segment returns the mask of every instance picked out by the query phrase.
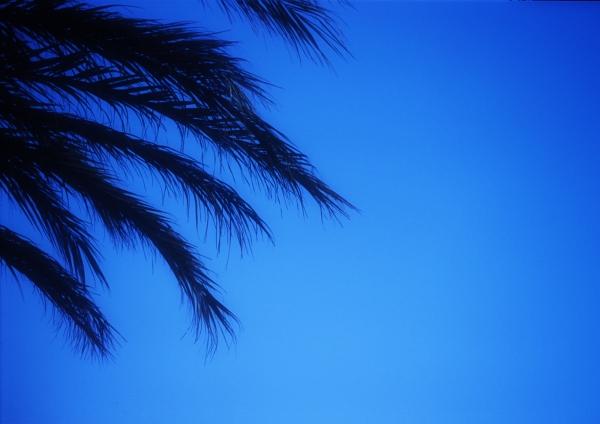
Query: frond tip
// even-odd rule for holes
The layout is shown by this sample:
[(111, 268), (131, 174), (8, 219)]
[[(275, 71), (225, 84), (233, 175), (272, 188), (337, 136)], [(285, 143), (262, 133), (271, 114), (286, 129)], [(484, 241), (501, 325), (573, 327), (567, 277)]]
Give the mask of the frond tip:
[(56, 321), (59, 327), (65, 324), (70, 339), (73, 343), (73, 347), (82, 353), (105, 358), (113, 357), (111, 351), (115, 343), (115, 330), (108, 322), (97, 306), (91, 299), (89, 288), (76, 279), (55, 260), (36, 246), (29, 240), (22, 237), (0, 224), (0, 263), (7, 267), (16, 278), (17, 272), (30, 280), (44, 298), (51, 302), (55, 309), (59, 314)]

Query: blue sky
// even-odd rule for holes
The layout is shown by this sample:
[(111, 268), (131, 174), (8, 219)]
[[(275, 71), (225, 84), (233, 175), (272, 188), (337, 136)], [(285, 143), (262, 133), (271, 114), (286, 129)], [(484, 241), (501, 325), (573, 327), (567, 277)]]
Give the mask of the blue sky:
[[(23, 296), (10, 280), (1, 284), (1, 418), (3, 423), (464, 423), (596, 423), (600, 418), (600, 178), (600, 5), (580, 3), (356, 2), (356, 10), (340, 10), (353, 60), (333, 59), (335, 72), (290, 56), (283, 43), (258, 36), (241, 24), (225, 36), (243, 43), (232, 52), (250, 60), (249, 69), (281, 88), (271, 90), (279, 105), (263, 115), (309, 156), (326, 182), (362, 210), (341, 225), (320, 219), (316, 205), (308, 205), (306, 219), (294, 208), (282, 209), (259, 194), (249, 197), (275, 233), (275, 245), (257, 240), (250, 255), (241, 256), (235, 248), (216, 257), (212, 241), (205, 245), (181, 212), (183, 233), (199, 245), (224, 290), (223, 299), (242, 321), (237, 344), (228, 350), (223, 345), (207, 364), (200, 345), (184, 334), (189, 323), (175, 280), (161, 260), (152, 261), (141, 252), (112, 251), (107, 241), (104, 262), (111, 293), (100, 292), (98, 300), (111, 322), (128, 341), (117, 349), (115, 362), (101, 365), (76, 358), (52, 328), (51, 315), (24, 281)], [(230, 27), (217, 11), (207, 14), (197, 2), (140, 2), (147, 10), (132, 11), (133, 15), (171, 20), (193, 20), (215, 29)], [(1, 220), (10, 218), (3, 206)]]

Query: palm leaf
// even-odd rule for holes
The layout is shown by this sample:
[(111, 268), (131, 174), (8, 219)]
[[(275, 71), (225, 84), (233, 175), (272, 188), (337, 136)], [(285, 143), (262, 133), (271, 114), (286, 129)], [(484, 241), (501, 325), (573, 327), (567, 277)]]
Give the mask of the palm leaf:
[[(340, 57), (351, 56), (345, 45), (343, 34), (338, 24), (339, 20), (332, 11), (320, 5), (317, 1), (311, 0), (220, 0), (219, 4), (232, 20), (235, 14), (248, 20), (256, 32), (263, 27), (273, 35), (281, 36), (294, 50), (299, 57), (303, 55), (321, 63), (330, 64), (327, 55), (323, 50), (322, 43)], [(344, 1), (340, 3), (350, 6), (350, 2)]]
[(0, 262), (7, 267), (17, 279), (19, 274), (26, 277), (39, 291), (44, 298), (50, 301), (59, 315), (56, 320), (59, 327), (65, 325), (73, 346), (83, 354), (98, 355), (104, 358), (113, 356), (111, 351), (115, 343), (115, 333), (119, 335), (108, 322), (97, 306), (91, 299), (88, 287), (67, 271), (55, 260), (28, 240), (0, 224)]

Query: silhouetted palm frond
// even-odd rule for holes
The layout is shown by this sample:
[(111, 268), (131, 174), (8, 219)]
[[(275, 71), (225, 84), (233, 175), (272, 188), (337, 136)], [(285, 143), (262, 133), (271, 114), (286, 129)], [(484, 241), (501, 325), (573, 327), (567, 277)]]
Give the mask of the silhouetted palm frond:
[[(166, 121), (175, 124), (184, 140), (189, 133), (204, 150), (213, 150), (219, 158), (236, 164), (244, 175), (278, 200), (282, 197), (303, 203), (307, 192), (326, 214), (345, 217), (351, 205), (316, 177), (308, 159), (256, 113), (252, 102), (270, 102), (264, 90), (265, 82), (241, 68), (242, 61), (226, 54), (229, 43), (180, 23), (164, 24), (155, 21), (127, 18), (107, 7), (95, 7), (67, 0), (0, 1), (0, 188), (34, 225), (48, 237), (65, 266), (7, 227), (0, 227), (1, 260), (11, 271), (25, 275), (54, 306), (69, 326), (75, 344), (85, 352), (107, 356), (114, 342), (113, 330), (92, 301), (86, 286), (86, 270), (107, 285), (99, 264), (99, 252), (90, 228), (93, 222), (101, 223), (115, 243), (132, 246), (139, 242), (158, 252), (169, 265), (192, 311), (192, 326), (197, 339), (206, 331), (209, 353), (213, 351), (221, 335), (234, 337), (235, 316), (214, 297), (217, 286), (209, 277), (195, 248), (173, 229), (170, 218), (125, 188), (124, 175), (151, 173), (167, 193), (184, 198), (188, 207), (194, 207), (197, 221), (212, 220), (218, 234), (246, 249), (253, 237), (260, 233), (272, 238), (267, 225), (237, 192), (206, 169), (205, 164), (148, 137), (159, 137)], [(305, 45), (319, 52), (314, 36), (322, 39), (338, 53), (343, 45), (332, 28), (333, 21), (326, 10), (309, 1), (281, 2), (282, 10), (272, 2), (237, 2), (239, 8), (250, 7), (261, 22), (282, 29), (294, 47)], [(70, 202), (80, 205), (88, 217), (79, 217)], [(134, 135), (129, 128), (138, 124), (143, 128), (142, 135)]]
[(63, 268), (59, 263), (28, 240), (0, 224), (0, 257), (5, 265), (13, 274), (17, 278), (15, 271), (29, 279), (45, 298), (49, 300), (61, 315), (56, 321), (59, 326), (66, 324), (70, 338), (75, 348), (80, 349), (82, 353), (98, 354), (105, 357), (111, 355), (111, 349), (114, 344), (114, 329), (91, 299), (88, 287)]
[[(231, 19), (235, 13), (249, 20), (255, 31), (263, 27), (273, 34), (283, 37), (300, 57), (303, 54), (312, 59), (329, 65), (327, 55), (321, 47), (321, 42), (339, 56), (351, 55), (345, 45), (342, 32), (332, 11), (326, 8), (314, 0), (219, 0), (219, 4)], [(341, 1), (342, 4), (350, 5), (349, 1)]]

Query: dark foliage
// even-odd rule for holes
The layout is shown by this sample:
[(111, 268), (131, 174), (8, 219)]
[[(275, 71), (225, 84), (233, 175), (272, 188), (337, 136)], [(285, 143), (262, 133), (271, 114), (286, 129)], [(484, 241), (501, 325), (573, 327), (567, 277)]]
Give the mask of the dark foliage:
[[(4, 194), (53, 245), (56, 258), (6, 226), (0, 225), (0, 262), (10, 273), (26, 277), (55, 308), (76, 347), (86, 354), (109, 357), (117, 334), (92, 300), (85, 274), (108, 286), (99, 263), (99, 251), (91, 230), (98, 222), (118, 245), (133, 246), (139, 242), (157, 252), (169, 265), (193, 314), (192, 328), (197, 339), (205, 333), (208, 353), (213, 352), (220, 337), (234, 337), (235, 316), (213, 296), (218, 287), (208, 275), (195, 248), (173, 229), (170, 219), (135, 193), (128, 191), (123, 175), (153, 176), (170, 195), (183, 196), (187, 206), (195, 209), (197, 218), (214, 223), (218, 234), (245, 247), (259, 233), (271, 236), (268, 226), (234, 188), (215, 177), (202, 162), (156, 140), (166, 121), (176, 125), (184, 139), (189, 136), (230, 165), (235, 165), (249, 182), (263, 189), (277, 201), (290, 198), (302, 205), (307, 193), (327, 216), (343, 216), (353, 207), (317, 177), (307, 158), (256, 113), (253, 102), (268, 102), (263, 81), (243, 69), (242, 61), (227, 55), (229, 43), (180, 23), (169, 24), (125, 17), (113, 9), (64, 0), (0, 1), (0, 188)], [(311, 0), (220, 1), (227, 13), (237, 13), (285, 38), (296, 51), (326, 62), (321, 43), (339, 54), (346, 51), (330, 12)], [(138, 122), (145, 130), (141, 136), (128, 132), (130, 121)]]

